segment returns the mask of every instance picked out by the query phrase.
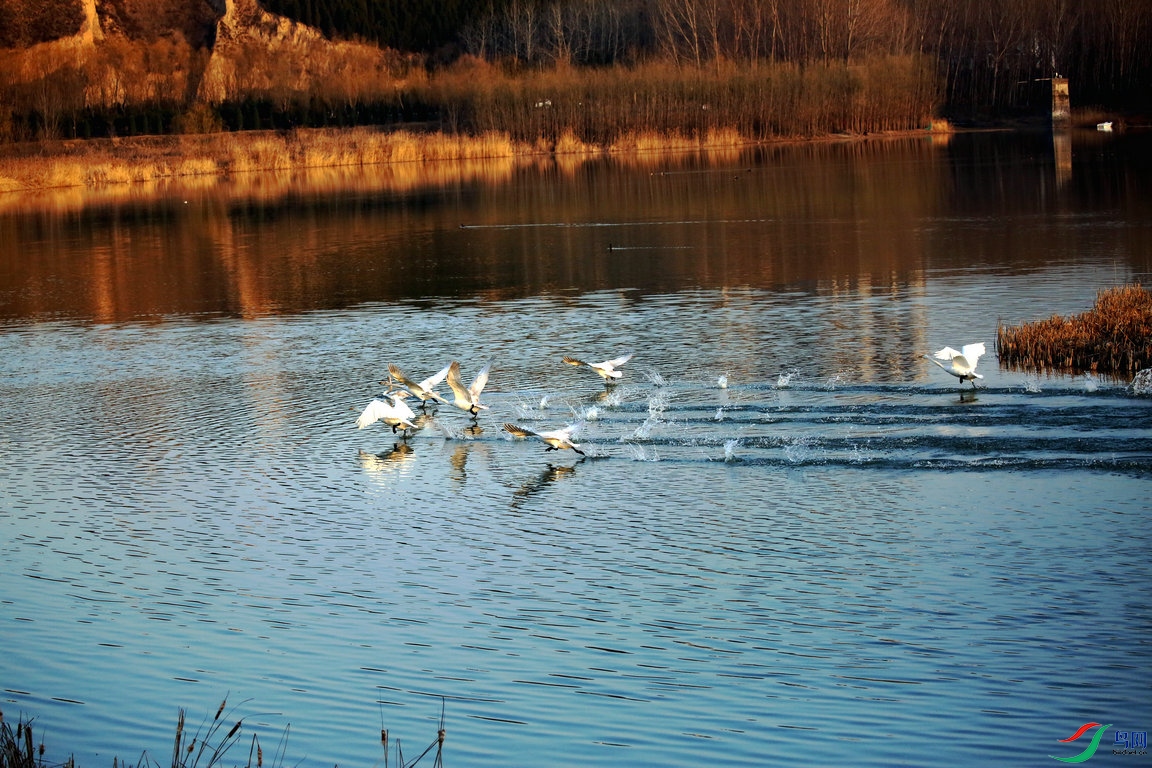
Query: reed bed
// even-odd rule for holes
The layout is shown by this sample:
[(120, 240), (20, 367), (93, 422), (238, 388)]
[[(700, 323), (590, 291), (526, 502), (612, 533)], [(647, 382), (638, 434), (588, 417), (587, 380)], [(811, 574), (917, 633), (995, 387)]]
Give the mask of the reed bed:
[[(213, 768), (227, 762), (237, 767), (241, 762), (227, 756), (244, 736), (243, 718), (235, 718), (235, 708), (227, 709), (227, 696), (219, 705), (212, 719), (203, 723), (193, 731), (186, 727), (186, 714), (183, 708), (179, 709), (170, 764), (170, 768)], [(45, 757), (46, 748), (43, 741), (36, 743), (31, 720), (20, 719), (14, 731), (0, 712), (0, 768), (77, 768), (72, 757), (61, 763), (48, 762)], [(437, 737), (415, 758), (406, 762), (398, 739), (390, 741), (389, 732), (382, 728), (380, 736), (384, 754), (383, 766), (389, 767), (389, 748), (394, 747), (397, 768), (411, 768), (427, 757), (431, 757), (436, 768), (442, 767), (442, 751), (446, 735), (443, 699)], [(252, 733), (244, 765), (248, 768), (265, 768), (265, 754), (257, 733)], [(269, 758), (269, 767), (278, 768), (284, 765), (288, 733), (287, 728)], [(134, 768), (160, 768), (160, 763), (144, 753)], [(128, 763), (113, 759), (113, 768), (128, 767)]]
[(997, 352), (1002, 364), (1035, 369), (1066, 369), (1118, 374), (1129, 374), (1152, 365), (1152, 293), (1137, 283), (1099, 292), (1092, 310), (1070, 317), (1055, 315), (1047, 319), (1015, 326), (997, 325)]

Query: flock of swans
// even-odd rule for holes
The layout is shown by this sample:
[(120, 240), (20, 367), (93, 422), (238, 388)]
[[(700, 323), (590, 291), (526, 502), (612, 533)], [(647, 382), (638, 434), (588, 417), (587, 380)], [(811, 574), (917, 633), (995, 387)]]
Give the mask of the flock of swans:
[[(393, 433), (405, 439), (420, 428), (416, 423), (416, 414), (406, 401), (410, 398), (418, 400), (420, 409), (426, 410), (429, 403), (450, 405), (470, 414), (474, 420), (489, 406), (480, 402), (480, 396), (487, 383), (492, 365), (491, 360), (482, 367), (468, 386), (463, 385), (459, 361), (453, 361), (437, 373), (417, 383), (395, 364), (388, 364), (388, 378), (382, 381), (388, 388), (383, 396), (375, 398), (365, 407), (356, 421), (358, 428), (363, 429), (379, 421), (392, 428)], [(983, 342), (964, 345), (960, 351), (947, 347), (923, 357), (959, 379), (961, 386), (967, 380), (976, 389), (975, 380), (984, 378), (975, 371), (978, 359), (986, 353)], [(516, 438), (536, 438), (544, 443), (547, 451), (571, 450), (582, 455), (587, 455), (574, 440), (582, 427), (582, 423), (574, 423), (558, 429), (539, 431), (505, 421), (503, 429)], [(566, 355), (561, 361), (570, 365), (588, 367), (605, 381), (605, 386), (610, 388), (623, 377), (622, 368), (634, 355), (630, 353), (598, 363), (590, 363)], [(445, 381), (453, 394), (451, 399), (442, 396), (435, 388)], [(727, 386), (727, 376), (721, 376), (718, 384), (723, 388)]]

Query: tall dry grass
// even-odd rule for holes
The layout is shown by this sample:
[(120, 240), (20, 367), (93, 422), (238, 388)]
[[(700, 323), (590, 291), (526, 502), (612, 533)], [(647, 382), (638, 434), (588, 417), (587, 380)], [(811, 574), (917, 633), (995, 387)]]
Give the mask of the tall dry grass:
[(406, 90), (405, 100), (423, 105), (440, 115), (444, 130), (477, 134), (492, 132), (507, 133), (515, 140), (556, 142), (566, 134), (585, 144), (608, 146), (642, 143), (652, 136), (665, 137), (675, 145), (690, 141), (696, 146), (718, 135), (745, 142), (836, 134), (928, 128), (940, 94), (931, 61), (915, 56), (884, 56), (851, 66), (833, 63), (801, 67), (793, 64), (730, 63), (698, 68), (677, 66), (667, 62), (651, 62), (631, 67), (588, 68), (560, 67), (511, 73), (472, 58)]
[(1013, 366), (1041, 369), (1069, 369), (1107, 373), (1129, 373), (1152, 366), (1152, 293), (1137, 284), (1100, 291), (1092, 310), (1070, 317), (1055, 315), (1048, 319), (1011, 327), (999, 325), (997, 331), (997, 352), (1002, 363)]

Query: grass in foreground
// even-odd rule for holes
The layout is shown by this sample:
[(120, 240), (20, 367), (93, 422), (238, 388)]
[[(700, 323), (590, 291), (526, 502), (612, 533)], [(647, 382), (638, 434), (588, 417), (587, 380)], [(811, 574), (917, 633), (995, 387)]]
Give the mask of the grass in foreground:
[(997, 325), (997, 352), (1002, 363), (1012, 366), (1040, 369), (1067, 369), (1117, 374), (1134, 372), (1152, 365), (1152, 293), (1137, 284), (1099, 291), (1094, 307), (1089, 311), (1070, 317), (1055, 315), (1048, 319), (1015, 326)]
[[(226, 711), (227, 697), (220, 704), (210, 722), (204, 723), (192, 733), (185, 729), (185, 709), (179, 710), (170, 768), (212, 768), (223, 763), (227, 755), (244, 737), (243, 718), (234, 718), (235, 708)], [(38, 745), (33, 734), (33, 719), (20, 719), (14, 731), (0, 711), (0, 768), (76, 768), (74, 758), (70, 757), (61, 764), (45, 760), (46, 747), (42, 739)], [(399, 741), (395, 740), (395, 752), (398, 768), (411, 768), (434, 751), (434, 768), (442, 767), (442, 750), (445, 734), (443, 707), (436, 739), (415, 759), (405, 762)], [(245, 768), (264, 768), (264, 752), (257, 733), (252, 733)], [(283, 767), (288, 733), (286, 728), (268, 764), (274, 768)], [(160, 768), (161, 764), (144, 752), (134, 768)], [(385, 768), (389, 765), (389, 732), (382, 728), (381, 735)], [(128, 768), (128, 763), (113, 759), (113, 768)], [(241, 765), (233, 759), (230, 764)]]

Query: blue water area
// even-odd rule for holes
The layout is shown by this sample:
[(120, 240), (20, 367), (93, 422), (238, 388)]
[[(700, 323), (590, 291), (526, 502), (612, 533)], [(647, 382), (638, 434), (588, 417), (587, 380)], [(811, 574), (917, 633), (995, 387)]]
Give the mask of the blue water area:
[[(756, 154), (731, 164), (673, 159), (663, 168), (591, 163), (580, 175), (530, 167), (500, 179), (259, 202), (193, 198), (189, 213), (146, 215), (143, 203), (7, 216), (0, 225), (39, 260), (3, 256), (0, 508), (0, 687), (5, 723), (32, 717), (49, 759), (89, 766), (169, 760), (179, 708), (187, 709), (186, 731), (217, 739), (242, 720), (228, 763), (244, 763), (255, 736), (270, 764), (382, 765), (381, 728), (410, 761), (444, 733), (445, 765), (1048, 764), (1083, 751), (1091, 735), (1061, 744), (1084, 723), (1111, 724), (1094, 762), (1136, 760), (1111, 754), (1115, 734), (1151, 725), (1152, 397), (1126, 374), (1016, 370), (996, 358), (996, 325), (1089, 309), (1097, 291), (1147, 276), (1152, 217), (1135, 175), (1130, 196), (1100, 178), (1126, 150), (1093, 136), (1067, 172), (1037, 150), (1044, 141), (985, 137), (943, 147), (914, 142)], [(407, 437), (380, 423), (357, 430), (356, 416), (385, 389), (388, 362), (421, 379), (458, 359), (465, 383), (492, 361), (477, 418), (448, 404), (413, 410), (419, 429)], [(923, 355), (982, 340), (978, 387), (952, 378)], [(542, 431), (577, 423), (581, 455), (509, 434), (505, 421)], [(615, 386), (562, 357), (598, 361), (633, 352)], [(983, 200), (973, 193), (990, 177), (998, 182)]]

